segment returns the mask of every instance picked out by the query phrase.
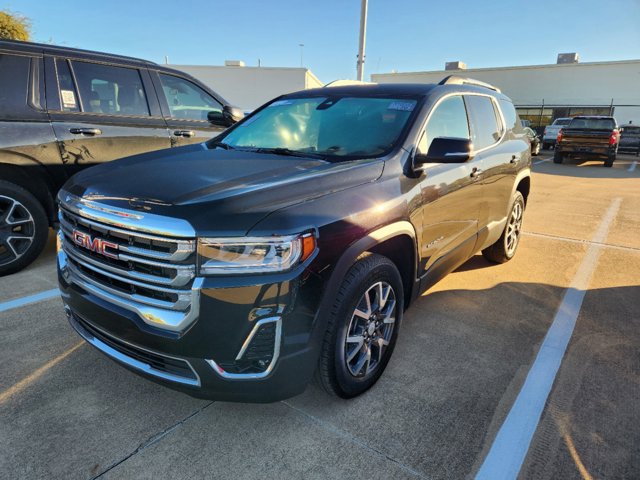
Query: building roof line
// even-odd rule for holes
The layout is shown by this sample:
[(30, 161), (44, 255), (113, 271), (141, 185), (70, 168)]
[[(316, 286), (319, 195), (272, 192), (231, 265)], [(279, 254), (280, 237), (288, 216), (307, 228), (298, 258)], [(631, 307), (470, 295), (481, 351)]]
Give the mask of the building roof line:
[(640, 59), (628, 59), (626, 60), (607, 61), (595, 62), (586, 62), (562, 64), (551, 64), (531, 65), (513, 66), (493, 67), (469, 68), (462, 70), (436, 70), (424, 71), (402, 72), (395, 72), (377, 73), (371, 75), (373, 76), (386, 75), (398, 76), (422, 74), (462, 74), (466, 75), (469, 73), (489, 71), (508, 70), (534, 69), (547, 68), (558, 68), (605, 65), (620, 64), (632, 64), (636, 63), (640, 65)]

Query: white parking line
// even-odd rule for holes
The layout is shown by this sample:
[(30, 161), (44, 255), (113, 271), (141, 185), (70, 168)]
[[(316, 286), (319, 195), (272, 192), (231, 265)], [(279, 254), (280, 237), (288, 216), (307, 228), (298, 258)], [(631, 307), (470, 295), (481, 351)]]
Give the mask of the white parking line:
[(6, 311), (24, 306), (29, 304), (53, 298), (61, 294), (57, 288), (41, 292), (37, 294), (27, 296), (18, 298), (7, 302), (0, 303), (0, 313)]
[(537, 165), (542, 163), (547, 162), (551, 160), (551, 158), (549, 158), (545, 159), (537, 160), (537, 161), (533, 163), (533, 165)]
[(585, 294), (598, 261), (602, 248), (598, 243), (603, 243), (606, 239), (610, 226), (618, 212), (622, 199), (615, 197), (603, 218), (588, 250), (570, 286), (566, 292), (560, 306), (539, 350), (535, 360), (519, 393), (503, 424), (497, 434), (486, 458), (476, 476), (476, 480), (511, 480), (517, 477), (528, 450), (573, 331)]
[(628, 167), (628, 172), (632, 172), (634, 171), (636, 167), (638, 162), (634, 160), (631, 164), (629, 168)]

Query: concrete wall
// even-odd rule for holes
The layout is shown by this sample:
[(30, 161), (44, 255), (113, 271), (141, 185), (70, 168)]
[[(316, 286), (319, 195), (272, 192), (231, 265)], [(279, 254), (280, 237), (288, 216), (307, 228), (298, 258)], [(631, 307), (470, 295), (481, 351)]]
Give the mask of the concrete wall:
[(252, 110), (279, 95), (309, 88), (315, 88), (323, 85), (310, 70), (302, 68), (250, 67), (183, 65), (170, 65), (170, 67), (183, 71), (195, 77), (217, 92), (234, 105), (248, 111)]
[[(635, 124), (640, 122), (640, 60), (624, 61), (514, 67), (402, 73), (372, 74), (372, 81), (379, 83), (436, 83), (451, 74), (474, 78), (497, 86), (519, 106), (538, 106), (543, 103), (549, 106), (608, 106), (612, 103), (616, 106), (614, 114), (620, 124), (633, 120)], [(633, 107), (622, 107), (629, 104)]]

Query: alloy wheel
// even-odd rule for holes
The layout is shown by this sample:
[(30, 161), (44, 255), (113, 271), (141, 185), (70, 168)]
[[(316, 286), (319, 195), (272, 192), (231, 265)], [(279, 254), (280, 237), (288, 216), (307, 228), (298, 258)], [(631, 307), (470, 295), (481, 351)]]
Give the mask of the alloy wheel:
[(352, 315), (346, 334), (344, 345), (345, 362), (350, 373), (355, 377), (365, 377), (377, 369), (390, 342), (395, 324), (396, 298), (394, 290), (390, 284), (384, 281), (380, 281), (370, 286), (361, 298)]
[(519, 202), (515, 202), (512, 210), (507, 227), (507, 232), (505, 240), (506, 242), (506, 252), (508, 256), (512, 256), (516, 249), (518, 244), (522, 226), (523, 212), (523, 205)]
[(0, 195), (0, 265), (8, 264), (17, 260), (21, 257), (28, 251), (34, 240), (35, 234), (35, 222), (29, 210), (20, 202), (12, 198)]

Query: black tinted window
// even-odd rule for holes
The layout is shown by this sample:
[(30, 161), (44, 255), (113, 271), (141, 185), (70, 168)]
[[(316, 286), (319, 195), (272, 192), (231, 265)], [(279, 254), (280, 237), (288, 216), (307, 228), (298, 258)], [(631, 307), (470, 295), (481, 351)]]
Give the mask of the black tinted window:
[(434, 138), (443, 137), (469, 139), (469, 129), (466, 110), (462, 96), (452, 96), (442, 101), (431, 114), (427, 123), (425, 132), (420, 141), (418, 148), (418, 152), (422, 154), (426, 154)]
[(596, 129), (611, 130), (615, 128), (615, 123), (613, 119), (607, 118), (573, 118), (568, 127), (571, 128)]
[(148, 116), (150, 113), (139, 71), (137, 69), (74, 61), (73, 67), (84, 111), (87, 112), (117, 115)]
[(471, 139), (475, 150), (479, 150), (494, 144), (501, 138), (501, 123), (497, 117), (493, 103), (489, 97), (474, 95), (466, 95), (465, 100), (469, 113), (471, 128)]
[(26, 108), (30, 63), (30, 57), (4, 54), (0, 54), (0, 111), (3, 113), (8, 112), (17, 108), (22, 109)]
[(208, 112), (214, 111), (221, 112), (223, 106), (210, 95), (202, 89), (188, 80), (170, 75), (160, 74), (160, 78), (165, 96), (170, 110), (171, 117), (181, 119), (206, 121)]

